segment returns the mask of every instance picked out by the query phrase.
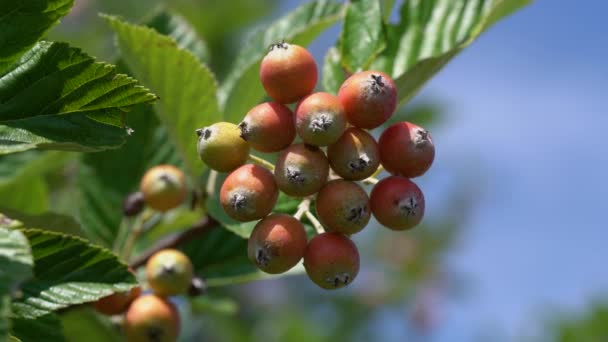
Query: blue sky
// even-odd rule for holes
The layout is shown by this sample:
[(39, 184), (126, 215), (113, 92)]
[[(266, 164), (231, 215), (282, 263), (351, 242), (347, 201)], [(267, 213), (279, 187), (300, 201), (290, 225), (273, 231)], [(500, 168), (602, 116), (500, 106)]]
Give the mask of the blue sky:
[[(608, 36), (604, 18), (608, 3), (598, 0), (581, 2), (577, 7), (572, 1), (551, 1), (537, 1), (522, 11), (499, 23), (459, 56), (426, 86), (418, 98), (438, 99), (445, 105), (447, 122), (433, 132), (438, 154), (430, 176), (424, 182), (434, 194), (433, 184), (441, 175), (465, 171), (473, 173), (481, 197), (462, 239), (448, 259), (451, 266), (466, 275), (472, 288), (465, 297), (448, 303), (444, 308), (442, 325), (432, 341), (470, 340), (491, 330), (509, 340), (535, 333), (550, 309), (577, 310), (602, 293), (608, 297), (608, 272), (606, 268), (608, 232), (604, 216), (608, 209), (608, 182), (604, 179), (608, 173), (608, 104)], [(319, 59), (338, 34), (335, 28), (312, 45), (312, 51)], [(281, 7), (288, 8), (299, 2), (290, 0)]]

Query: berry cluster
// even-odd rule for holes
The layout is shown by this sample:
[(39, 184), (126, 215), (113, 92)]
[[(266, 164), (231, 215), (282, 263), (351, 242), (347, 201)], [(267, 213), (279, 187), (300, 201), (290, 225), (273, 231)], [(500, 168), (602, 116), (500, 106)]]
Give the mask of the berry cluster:
[[(260, 220), (255, 226), (248, 241), (248, 256), (259, 269), (268, 273), (282, 273), (293, 267), (303, 258), (305, 268), (311, 280), (322, 288), (335, 289), (351, 283), (359, 271), (359, 252), (349, 236), (362, 230), (367, 224), (372, 214), (383, 225), (394, 230), (410, 229), (421, 222), (425, 206), (423, 193), (410, 178), (421, 176), (430, 168), (434, 158), (434, 147), (429, 131), (409, 122), (396, 123), (385, 130), (378, 141), (366, 130), (377, 128), (388, 120), (396, 110), (397, 98), (396, 86), (388, 75), (377, 71), (365, 71), (352, 74), (342, 85), (337, 96), (324, 92), (313, 92), (318, 79), (317, 66), (311, 54), (300, 46), (281, 42), (271, 46), (260, 67), (261, 84), (272, 101), (254, 106), (238, 125), (223, 121), (197, 130), (198, 139), (197, 148), (202, 161), (217, 172), (229, 172), (221, 187), (220, 202), (227, 215), (241, 222)], [(315, 198), (320, 233), (308, 242), (299, 210), (294, 216), (272, 213), (280, 192), (309, 201)], [(274, 165), (250, 155), (250, 148), (263, 153), (279, 153)], [(373, 177), (381, 171), (380, 164), (392, 175), (379, 181)], [(358, 181), (375, 184), (369, 197)], [(306, 208), (308, 220), (317, 220)], [(295, 103), (294, 111), (286, 105)]]

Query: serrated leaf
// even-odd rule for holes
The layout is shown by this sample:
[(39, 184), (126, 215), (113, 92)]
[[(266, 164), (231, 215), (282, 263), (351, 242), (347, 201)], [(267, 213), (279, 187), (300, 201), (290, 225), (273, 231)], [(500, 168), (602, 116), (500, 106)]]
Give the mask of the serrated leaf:
[(367, 69), (376, 55), (386, 47), (386, 35), (381, 2), (378, 0), (371, 1), (367, 0), (354, 0), (349, 2), (346, 11), (340, 42), (340, 52), (342, 65), (350, 72), (355, 72)]
[(4, 70), (43, 37), (46, 32), (57, 23), (60, 18), (68, 14), (73, 4), (74, 0), (48, 0), (44, 1), (22, 0), (3, 0), (0, 4), (0, 12), (2, 15), (0, 18), (0, 72)]
[(318, 35), (338, 20), (341, 16), (342, 6), (332, 1), (319, 0), (306, 3), (275, 22), (267, 28), (258, 32), (249, 39), (247, 44), (238, 55), (231, 70), (222, 85), (219, 93), (221, 106), (224, 110), (224, 120), (235, 123), (240, 121), (245, 114), (265, 96), (264, 90), (259, 80), (259, 70), (260, 62), (266, 54), (268, 46), (273, 43), (283, 40), (297, 45), (306, 46)]
[(114, 66), (98, 62), (78, 49), (70, 47), (65, 43), (40, 42), (24, 55), (0, 77), (0, 154), (12, 153), (34, 148), (86, 151), (96, 151), (117, 147), (124, 143), (127, 132), (124, 126), (124, 115), (133, 105), (152, 102), (157, 98), (145, 88), (137, 85), (137, 81), (125, 75), (117, 74)]
[(127, 291), (137, 284), (133, 275), (127, 270), (127, 265), (119, 261), (117, 257), (109, 251), (90, 244), (82, 239), (68, 235), (35, 229), (21, 230), (28, 240), (30, 245), (34, 262), (34, 278), (23, 283), (21, 287), (22, 296), (12, 303), (13, 317), (25, 319), (35, 319), (71, 305), (92, 302), (116, 292), (122, 292)]
[(327, 52), (324, 59), (323, 72), (323, 85), (325, 91), (333, 94), (337, 94), (341, 86), (345, 79), (345, 72), (341, 65), (340, 61), (341, 59), (339, 50), (335, 47), (331, 47)]
[(217, 85), (214, 76), (207, 67), (201, 64), (191, 52), (179, 48), (174, 40), (149, 28), (123, 22), (113, 17), (105, 16), (106, 20), (117, 35), (117, 41), (123, 59), (136, 76), (145, 84), (151, 87), (162, 99), (156, 106), (156, 111), (160, 120), (166, 127), (169, 133), (170, 141), (174, 144), (190, 175), (197, 177), (203, 173), (205, 166), (199, 159), (196, 149), (196, 136), (194, 132), (196, 128), (207, 126), (221, 119), (216, 95)]
[(531, 0), (437, 0), (433, 1), (411, 0), (403, 4), (401, 10), (401, 23), (392, 29), (399, 33), (390, 38), (387, 53), (395, 53), (384, 57), (389, 59), (394, 58), (394, 63), (391, 70), (385, 70), (392, 74), (398, 89), (399, 104), (403, 104), (413, 97), (422, 86), (426, 82), (456, 55), (470, 44), (483, 32), (500, 19), (531, 2)]
[[(0, 207), (0, 216), (3, 215), (12, 221), (10, 226), (13, 228), (30, 227), (37, 227), (52, 231), (60, 232), (73, 235), (82, 235), (83, 233), (79, 224), (73, 217), (61, 214), (51, 212), (47, 212), (37, 215), (32, 215), (19, 211), (11, 209)], [(2, 226), (2, 222), (0, 222), (0, 226)]]
[(56, 314), (50, 313), (32, 319), (20, 318), (22, 317), (13, 318), (13, 326), (12, 333), (23, 342), (38, 342), (42, 341), (47, 342), (66, 342), (66, 341), (63, 335), (63, 328), (59, 318)]
[(152, 28), (164, 35), (172, 37), (180, 48), (185, 49), (193, 53), (198, 58), (200, 62), (205, 63), (209, 61), (210, 54), (206, 44), (191, 25), (182, 17), (179, 14), (163, 11), (154, 16), (152, 19), (146, 22), (147, 26)]

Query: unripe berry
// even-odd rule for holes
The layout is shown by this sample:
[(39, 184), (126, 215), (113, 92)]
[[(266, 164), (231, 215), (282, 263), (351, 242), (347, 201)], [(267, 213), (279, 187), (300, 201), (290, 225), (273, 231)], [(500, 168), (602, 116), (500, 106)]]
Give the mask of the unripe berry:
[(420, 223), (424, 215), (425, 206), (425, 202), (423, 194), (419, 187), (413, 182), (406, 178), (398, 176), (390, 176), (378, 182), (374, 187), (370, 195), (370, 207), (375, 218), (383, 225), (393, 230), (404, 230), (413, 228)]
[(326, 146), (335, 142), (342, 134), (346, 127), (346, 120), (342, 106), (339, 100), (336, 96), (323, 92), (318, 92), (305, 97), (298, 105), (296, 109), (296, 129), (298, 134), (302, 139), (304, 143), (317, 146)]
[(362, 180), (371, 176), (377, 170), (380, 163), (380, 155), (377, 143), (373, 137), (364, 130), (354, 127), (350, 127), (344, 133), (336, 142), (328, 147), (328, 158), (332, 169), (341, 177), (348, 180)]
[(272, 102), (265, 102), (254, 107), (247, 113), (243, 120), (239, 125), (241, 132), (240, 136), (245, 140), (255, 149), (261, 152), (277, 152), (285, 148), (291, 144), (295, 138), (296, 133), (293, 114), (289, 108), (281, 104)]
[(281, 152), (277, 160), (274, 171), (276, 182), (280, 190), (289, 196), (302, 197), (314, 194), (320, 190), (322, 186), (326, 183), (329, 171), (329, 164), (324, 152), (317, 147), (301, 144), (296, 144), (290, 146)]
[(140, 296), (141, 292), (141, 286), (137, 286), (126, 292), (115, 293), (111, 295), (102, 298), (95, 302), (94, 306), (97, 311), (106, 315), (116, 315), (121, 314), (127, 311), (131, 302)]
[(136, 299), (131, 305), (126, 315), (125, 323), (125, 332), (128, 342), (175, 342), (179, 334), (180, 326), (180, 321), (178, 313), (174, 305), (162, 298), (154, 295), (145, 295)]
[(245, 222), (260, 219), (269, 214), (275, 206), (278, 196), (278, 188), (272, 173), (263, 167), (252, 164), (246, 164), (232, 172), (225, 180), (222, 185), (220, 192), (220, 201), (226, 214), (234, 219)]
[(349, 238), (341, 234), (335, 233), (323, 233), (314, 237), (309, 243), (306, 249), (304, 257), (304, 265), (309, 278), (316, 284), (322, 288), (327, 289), (335, 289), (346, 286), (352, 282), (358, 274), (359, 268), (359, 254), (356, 246)]
[(391, 125), (381, 135), (379, 142), (380, 155), (381, 163), (388, 172), (410, 178), (421, 176), (429, 169), (433, 162), (435, 154), (435, 148), (430, 133), (421, 127), (409, 122), (402, 122)]
[(248, 143), (240, 137), (241, 132), (238, 126), (234, 124), (226, 122), (219, 122), (210, 126), (196, 130), (198, 137), (197, 149), (200, 159), (208, 166), (212, 169), (221, 172), (229, 172), (244, 164), (248, 160), (250, 147)]
[(143, 194), (145, 203), (150, 207), (158, 211), (164, 212), (179, 206), (185, 199), (187, 195), (185, 176), (181, 170), (172, 165), (159, 165), (149, 169), (142, 178), (140, 185), (140, 190)]
[(123, 204), (123, 216), (130, 217), (138, 215), (143, 209), (145, 204), (143, 193), (141, 191), (137, 191), (130, 194), (124, 199)]
[(316, 209), (318, 218), (327, 231), (337, 232), (350, 235), (361, 231), (368, 223), (371, 215), (371, 211), (369, 205), (369, 197), (362, 187), (353, 182), (339, 179), (336, 179), (327, 183), (318, 193), (316, 199)]
[(282, 42), (271, 45), (270, 50), (261, 62), (260, 71), (260, 79), (263, 86), (267, 93), (274, 101), (284, 104), (296, 102), (313, 91), (317, 81), (318, 76), (316, 63), (312, 55), (304, 48), (297, 45)]
[(339, 90), (338, 96), (344, 108), (348, 122), (357, 127), (368, 129), (377, 127), (389, 119), (395, 110), (397, 101), (397, 92), (396, 87), (393, 81), (387, 74), (377, 71), (364, 71), (352, 75), (344, 82)]
[(248, 257), (259, 269), (267, 273), (276, 274), (285, 272), (297, 264), (303, 258), (307, 243), (307, 238), (305, 229), (301, 222), (291, 216), (284, 214), (273, 214), (266, 217), (256, 224), (248, 241)]
[(193, 267), (188, 257), (180, 251), (172, 249), (165, 249), (154, 254), (148, 261), (146, 265), (146, 276), (149, 286), (156, 295), (164, 297), (169, 296), (179, 295), (187, 293), (190, 286), (193, 275)]

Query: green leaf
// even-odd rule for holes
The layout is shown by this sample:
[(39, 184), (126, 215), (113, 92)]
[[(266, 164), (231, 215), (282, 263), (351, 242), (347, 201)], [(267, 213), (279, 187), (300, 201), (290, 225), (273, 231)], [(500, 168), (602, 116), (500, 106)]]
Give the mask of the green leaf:
[(350, 72), (354, 72), (367, 69), (376, 55), (386, 47), (386, 34), (384, 26), (382, 7), (379, 0), (370, 1), (368, 0), (354, 0), (349, 3), (346, 12), (340, 42), (341, 61), (343, 66)]
[(117, 74), (114, 66), (98, 62), (78, 49), (70, 47), (64, 43), (40, 42), (0, 77), (0, 154), (12, 153), (34, 148), (86, 151), (95, 151), (117, 147), (124, 143), (127, 132), (123, 121), (125, 113), (135, 105), (154, 101), (157, 98), (146, 89), (137, 85), (137, 81), (125, 75)]
[(22, 231), (29, 241), (34, 261), (34, 278), (24, 283), (21, 287), (22, 296), (12, 303), (13, 317), (25, 319), (34, 319), (72, 305), (92, 302), (116, 292), (125, 292), (137, 284), (133, 275), (127, 270), (127, 265), (119, 261), (115, 255), (102, 248), (94, 246), (82, 239), (63, 234), (35, 229), (26, 229)]
[[(51, 212), (47, 212), (37, 215), (31, 215), (16, 210), (0, 207), (0, 215), (4, 215), (14, 222), (11, 222), (11, 227), (15, 228), (26, 227), (36, 227), (48, 230), (74, 235), (82, 235), (80, 224), (72, 217), (65, 215)], [(2, 224), (0, 221), (0, 227)]]
[(23, 342), (38, 342), (42, 341), (47, 342), (66, 342), (66, 341), (63, 335), (63, 328), (59, 318), (56, 314), (50, 313), (32, 319), (20, 318), (22, 317), (13, 318), (13, 326), (12, 333)]
[(28, 50), (52, 27), (57, 23), (59, 19), (69, 13), (74, 1), (72, 0), (48, 0), (44, 1), (26, 0), (3, 0), (0, 4), (0, 12), (2, 15), (0, 18), (0, 72), (4, 70), (24, 53)]
[(117, 42), (120, 49), (122, 58), (137, 77), (159, 94), (162, 100), (156, 105), (157, 114), (160, 120), (166, 127), (169, 133), (170, 141), (174, 144), (190, 175), (194, 177), (201, 176), (206, 166), (200, 161), (196, 149), (196, 141), (195, 128), (207, 126), (221, 119), (216, 96), (217, 86), (214, 76), (206, 66), (202, 65), (192, 53), (179, 48), (171, 38), (164, 36), (149, 28), (123, 22), (113, 17), (105, 16), (106, 20), (117, 35)]
[(345, 72), (342, 67), (340, 61), (340, 54), (339, 50), (335, 47), (331, 47), (327, 52), (325, 56), (323, 70), (323, 85), (325, 91), (333, 94), (337, 94), (341, 86), (345, 79)]
[(399, 96), (399, 104), (403, 104), (413, 97), (421, 87), (427, 81), (455, 56), (470, 44), (483, 32), (500, 19), (531, 2), (531, 0), (445, 0), (425, 1), (406, 1), (401, 7), (401, 22), (396, 29), (400, 34), (390, 41), (388, 51), (395, 52), (393, 69), (391, 73), (395, 78)]
[(232, 316), (238, 313), (238, 303), (234, 299), (225, 297), (217, 297), (209, 295), (192, 298), (190, 301), (191, 309), (194, 315), (216, 314)]
[(19, 177), (18, 179), (4, 186), (0, 187), (0, 198), (2, 198), (2, 206), (5, 208), (17, 210), (27, 214), (33, 215), (40, 214), (48, 210), (49, 206), (48, 194), (49, 192), (48, 187), (43, 178), (33, 178)]
[(198, 35), (193, 27), (181, 16), (170, 12), (162, 11), (154, 16), (152, 19), (146, 22), (146, 26), (150, 27), (162, 34), (172, 37), (180, 48), (190, 51), (198, 58), (200, 62), (205, 63), (209, 62), (210, 54), (206, 44)]
[(10, 305), (11, 294), (16, 285), (32, 276), (33, 261), (27, 239), (21, 232), (0, 228), (0, 265), (3, 265), (0, 269), (0, 340), (5, 341), (8, 337), (8, 333), (11, 325), (9, 318), (11, 314)]
[(63, 326), (63, 330), (66, 340), (72, 342), (80, 342), (85, 335), (87, 342), (91, 342), (124, 341), (124, 337), (119, 334), (117, 329), (113, 327), (111, 322), (108, 318), (97, 313), (90, 307), (78, 307), (61, 314), (60, 318)]
[(231, 70), (223, 83), (219, 93), (221, 106), (224, 110), (224, 120), (235, 123), (240, 121), (245, 114), (265, 96), (265, 92), (259, 81), (259, 69), (261, 61), (266, 54), (268, 46), (273, 43), (283, 40), (297, 45), (306, 46), (318, 35), (341, 18), (342, 6), (332, 1), (319, 0), (306, 3), (272, 24), (267, 29), (259, 31), (249, 39), (247, 44), (238, 55)]

